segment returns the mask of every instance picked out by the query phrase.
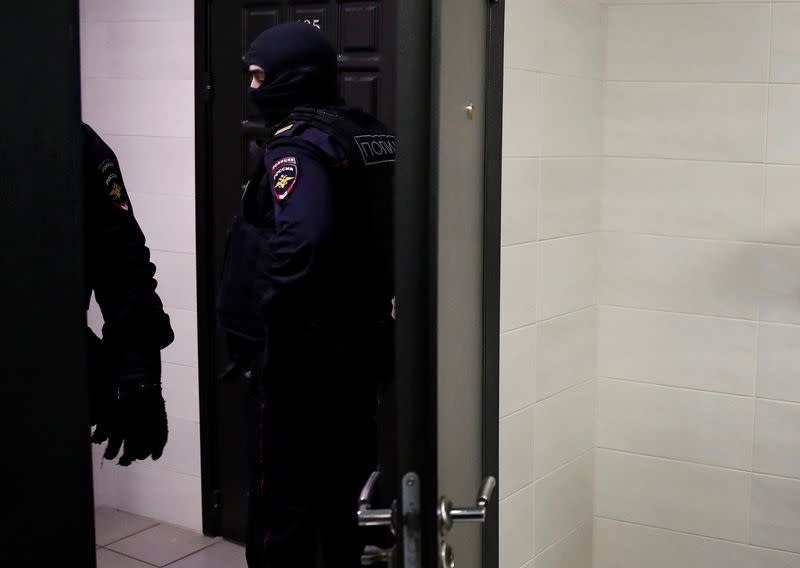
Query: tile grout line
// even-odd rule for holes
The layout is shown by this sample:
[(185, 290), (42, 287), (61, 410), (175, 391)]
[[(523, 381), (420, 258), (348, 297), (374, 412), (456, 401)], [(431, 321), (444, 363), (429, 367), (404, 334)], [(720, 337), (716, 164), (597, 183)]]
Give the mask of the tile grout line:
[(704, 463), (687, 459), (668, 457), (629, 450), (620, 449), (603, 446), (600, 446), (596, 449), (609, 452), (635, 456), (650, 459), (695, 466), (707, 469), (722, 470), (742, 474), (746, 474), (751, 478), (757, 476), (796, 482), (800, 483), (800, 478), (780, 474), (768, 473), (746, 469)]
[(728, 539), (696, 533), (688, 532), (640, 522), (620, 519), (606, 515), (596, 515), (597, 518), (605, 520), (643, 528), (663, 531), (671, 533), (695, 538), (727, 543), (745, 547), (778, 552), (794, 555), (800, 558), (800, 554), (789, 550), (759, 546), (745, 542)]
[(165, 568), (171, 566), (178, 562), (201, 552), (210, 548), (223, 541), (220, 539), (213, 542), (204, 546), (203, 547), (183, 556), (172, 561), (166, 564), (161, 568)]
[[(112, 545), (120, 542), (126, 539), (140, 534), (146, 531), (161, 525), (162, 523), (154, 519), (150, 519), (155, 523), (153, 525), (149, 526), (108, 543), (104, 545), (99, 545), (103, 548), (107, 548)], [(116, 510), (127, 513), (127, 512), (116, 509)], [(128, 513), (129, 514), (135, 514), (133, 513)]]
[[(758, 404), (758, 385), (761, 338), (762, 295), (764, 272), (764, 248), (759, 250), (759, 290), (758, 301), (756, 305), (756, 325), (755, 372), (753, 379), (753, 416), (751, 434), (750, 474), (748, 478), (747, 513), (747, 545), (752, 545), (753, 538), (752, 521), (753, 499), (753, 488), (756, 466), (756, 452)], [(774, 8), (772, 0), (770, 0), (769, 9), (766, 97), (764, 145), (764, 164), (762, 194), (761, 227), (761, 242), (766, 243), (766, 219), (769, 148), (770, 109), (772, 63)]]
[(571, 390), (577, 390), (596, 380), (593, 376), (587, 379), (582, 379), (579, 383), (569, 386), (543, 398), (511, 412), (500, 417), (500, 421), (502, 421), (532, 409), (537, 406)]

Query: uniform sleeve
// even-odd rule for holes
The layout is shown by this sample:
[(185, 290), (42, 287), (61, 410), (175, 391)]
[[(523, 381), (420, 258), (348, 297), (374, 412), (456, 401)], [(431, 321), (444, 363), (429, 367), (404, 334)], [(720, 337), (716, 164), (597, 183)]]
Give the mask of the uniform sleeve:
[(283, 146), (270, 150), (265, 157), (267, 186), (272, 195), (275, 232), (270, 241), (271, 258), (268, 270), (262, 276), (268, 279), (263, 299), (262, 308), (268, 320), (272, 318), (295, 317), (302, 313), (321, 274), (325, 272), (332, 227), (332, 183), (327, 169), (317, 156), (304, 148)]
[(103, 336), (110, 344), (128, 349), (161, 349), (170, 344), (174, 338), (169, 319), (156, 292), (155, 267), (150, 258), (150, 252), (145, 243), (145, 238), (135, 218), (116, 157), (100, 139), (89, 136), (85, 148), (85, 164), (87, 240), (87, 278), (102, 312), (104, 321)]

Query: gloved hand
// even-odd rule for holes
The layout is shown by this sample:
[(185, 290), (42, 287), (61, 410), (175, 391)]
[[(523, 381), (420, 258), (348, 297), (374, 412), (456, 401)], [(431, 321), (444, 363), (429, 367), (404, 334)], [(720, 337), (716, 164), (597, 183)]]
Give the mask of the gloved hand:
[(119, 378), (118, 394), (106, 421), (99, 422), (91, 440), (99, 444), (109, 440), (104, 455), (104, 459), (115, 459), (121, 449), (123, 450), (118, 465), (127, 466), (135, 460), (143, 460), (150, 456), (156, 461), (161, 455), (168, 439), (168, 427), (164, 400), (161, 393), (161, 370), (160, 351), (142, 353), (120, 353), (118, 358)]

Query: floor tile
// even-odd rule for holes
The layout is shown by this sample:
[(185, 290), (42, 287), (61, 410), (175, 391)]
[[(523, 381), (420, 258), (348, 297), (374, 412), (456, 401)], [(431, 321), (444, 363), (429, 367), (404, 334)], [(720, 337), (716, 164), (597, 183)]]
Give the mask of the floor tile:
[(220, 540), (203, 536), (202, 534), (185, 529), (165, 524), (161, 524), (108, 546), (110, 549), (156, 566), (163, 566), (196, 552)]
[(245, 553), (245, 547), (226, 541), (222, 541), (169, 565), (169, 568), (241, 568), (246, 566)]
[(154, 526), (158, 524), (158, 521), (111, 508), (109, 507), (97, 507), (95, 510), (95, 541), (97, 545), (104, 546)]
[(97, 568), (152, 568), (151, 566), (145, 563), (117, 553), (107, 549), (101, 548), (97, 550), (96, 558), (97, 560)]

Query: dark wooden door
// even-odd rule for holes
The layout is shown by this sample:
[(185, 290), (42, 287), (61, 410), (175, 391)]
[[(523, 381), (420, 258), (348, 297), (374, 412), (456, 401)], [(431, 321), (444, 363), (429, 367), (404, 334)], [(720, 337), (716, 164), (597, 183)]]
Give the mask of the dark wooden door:
[[(244, 408), (245, 386), (240, 383), (220, 383), (217, 379), (227, 361), (223, 335), (215, 329), (213, 312), (227, 228), (239, 205), (249, 142), (264, 136), (265, 130), (257, 112), (247, 102), (248, 73), (243, 57), (253, 39), (265, 29), (278, 23), (299, 20), (322, 29), (338, 49), (341, 91), (347, 103), (374, 114), (390, 127), (394, 127), (395, 51), (394, 0), (351, 1), (347, 0), (310, 1), (306, 0), (216, 0), (206, 4), (206, 13), (199, 16), (207, 28), (206, 53), (199, 53), (197, 71), (208, 79), (204, 88), (205, 112), (198, 113), (208, 126), (206, 140), (199, 140), (198, 157), (207, 167), (198, 167), (199, 185), (207, 184), (205, 203), (198, 202), (199, 251), (200, 346), (203, 459), (204, 532), (242, 541), (245, 537), (247, 478), (245, 456)], [(205, 27), (197, 26), (199, 34)]]

